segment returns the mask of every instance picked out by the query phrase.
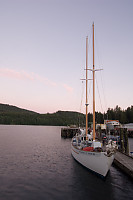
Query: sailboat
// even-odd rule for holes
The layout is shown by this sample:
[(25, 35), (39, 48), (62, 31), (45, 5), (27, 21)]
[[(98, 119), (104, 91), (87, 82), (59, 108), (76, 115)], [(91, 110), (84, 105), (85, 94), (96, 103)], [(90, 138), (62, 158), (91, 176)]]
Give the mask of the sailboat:
[[(85, 167), (99, 175), (105, 178), (110, 168), (115, 156), (116, 146), (113, 142), (114, 141), (108, 141), (108, 143), (107, 144), (103, 146), (101, 141), (96, 140), (95, 135), (95, 72), (99, 70), (95, 70), (94, 59), (94, 22), (92, 26), (93, 32), (93, 67), (92, 69), (88, 69), (88, 35), (86, 38), (86, 80), (85, 78), (86, 84), (86, 128), (84, 129), (79, 129), (79, 133), (78, 133), (72, 138), (71, 147), (71, 151), (72, 155), (75, 159), (76, 160)], [(87, 94), (88, 86), (88, 70), (91, 70), (93, 74), (93, 123), (93, 130), (91, 134), (88, 134), (88, 98)]]

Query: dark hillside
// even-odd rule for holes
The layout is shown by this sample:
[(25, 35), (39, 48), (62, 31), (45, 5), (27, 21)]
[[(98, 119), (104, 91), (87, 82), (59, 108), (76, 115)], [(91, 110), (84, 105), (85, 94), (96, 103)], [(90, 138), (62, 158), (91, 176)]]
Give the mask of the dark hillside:
[(19, 108), (15, 106), (4, 104), (0, 104), (0, 124), (7, 124), (26, 125), (49, 125), (60, 126), (75, 125), (79, 125), (79, 121), (82, 126), (85, 122), (85, 118), (84, 114), (83, 114), (76, 112), (63, 111), (59, 111), (55, 113), (50, 114), (50, 113), (45, 114), (41, 114), (31, 111)]
[(17, 107), (12, 105), (6, 104), (0, 104), (0, 113), (24, 113), (35, 114), (35, 112), (20, 108)]

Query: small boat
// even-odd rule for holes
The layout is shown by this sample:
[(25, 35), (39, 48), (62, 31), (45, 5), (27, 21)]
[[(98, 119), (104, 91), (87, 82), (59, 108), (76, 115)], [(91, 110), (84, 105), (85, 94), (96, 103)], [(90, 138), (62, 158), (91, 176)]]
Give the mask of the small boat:
[[(115, 157), (116, 145), (112, 140), (109, 140), (107, 144), (103, 145), (101, 141), (95, 139), (95, 72), (98, 71), (95, 67), (94, 62), (94, 22), (92, 26), (93, 30), (93, 67), (92, 69), (88, 69), (88, 37), (86, 37), (86, 80), (85, 78), (86, 84), (86, 128), (84, 129), (79, 129), (79, 133), (78, 133), (72, 138), (71, 147), (71, 151), (72, 155), (75, 159), (76, 160), (85, 167), (99, 175), (105, 178), (107, 174)], [(87, 94), (88, 86), (88, 70), (91, 70), (93, 74), (93, 123), (93, 130), (92, 132), (88, 134), (88, 98)]]

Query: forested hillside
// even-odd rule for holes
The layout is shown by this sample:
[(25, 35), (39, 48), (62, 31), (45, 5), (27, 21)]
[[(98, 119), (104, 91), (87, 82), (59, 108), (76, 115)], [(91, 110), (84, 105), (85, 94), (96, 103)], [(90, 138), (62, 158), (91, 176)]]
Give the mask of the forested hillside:
[(17, 107), (12, 105), (6, 104), (0, 104), (0, 113), (26, 113), (35, 114), (35, 112), (20, 108)]
[(50, 114), (50, 113), (45, 114), (41, 114), (23, 109), (5, 104), (0, 104), (0, 124), (7, 124), (26, 125), (54, 125), (63, 126), (75, 124), (78, 125), (79, 123), (79, 119), (81, 124), (84, 124), (85, 118), (84, 114), (83, 114), (76, 112), (63, 111), (59, 111), (55, 113)]
[[(81, 113), (68, 111), (59, 111), (55, 113), (50, 114), (50, 113), (45, 114), (41, 114), (27, 110), (19, 108), (18, 107), (5, 104), (0, 104), (0, 124), (7, 124), (26, 125), (50, 125), (59, 126), (76, 125), (81, 126), (85, 125), (85, 115)], [(133, 106), (129, 107), (125, 110), (122, 110), (120, 107), (116, 106), (116, 108), (109, 108), (106, 113), (103, 114), (99, 112), (96, 112), (96, 123), (104, 123), (104, 119), (114, 119), (119, 120), (121, 124), (128, 123), (133, 123)], [(88, 122), (92, 122), (92, 115), (90, 112), (88, 115)]]

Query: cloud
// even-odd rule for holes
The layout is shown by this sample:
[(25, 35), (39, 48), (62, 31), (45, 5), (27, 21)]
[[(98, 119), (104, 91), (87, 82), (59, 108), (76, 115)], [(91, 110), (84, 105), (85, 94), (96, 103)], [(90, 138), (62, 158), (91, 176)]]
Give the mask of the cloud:
[(35, 74), (34, 75), (35, 80), (37, 80), (48, 85), (54, 86), (58, 86), (56, 85), (58, 84), (46, 78), (39, 76), (41, 75)]
[(73, 91), (73, 88), (67, 85), (68, 84), (63, 84), (63, 87), (70, 93), (74, 92)]
[(56, 83), (50, 80), (39, 75), (32, 72), (27, 72), (23, 70), (19, 71), (13, 70), (15, 69), (4, 68), (0, 68), (0, 76), (5, 77), (6, 77), (19, 80), (25, 80), (34, 81), (38, 81), (48, 85), (54, 86), (58, 85)]
[[(0, 68), (0, 75), (1, 77), (5, 77), (18, 80), (27, 81), (27, 80), (30, 81), (37, 81), (42, 83), (46, 85), (53, 86), (53, 87), (57, 86), (57, 83), (53, 81), (49, 80), (49, 79), (39, 75), (39, 74), (32, 72), (28, 72), (23, 70), (19, 71), (13, 70), (15, 69), (4, 68)], [(66, 84), (62, 83), (58, 83), (58, 85), (62, 85), (62, 86), (67, 92), (71, 93), (73, 92), (73, 88), (70, 86)]]

